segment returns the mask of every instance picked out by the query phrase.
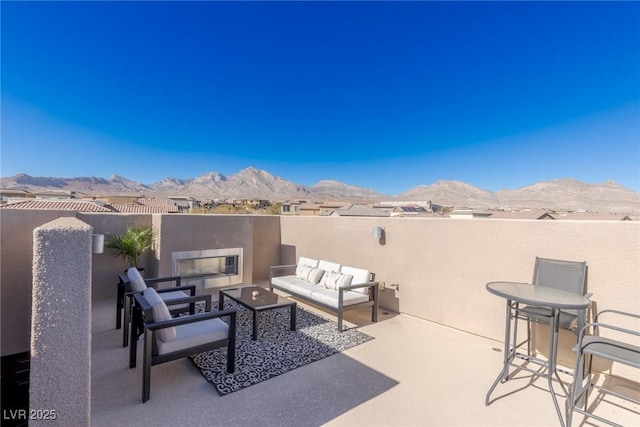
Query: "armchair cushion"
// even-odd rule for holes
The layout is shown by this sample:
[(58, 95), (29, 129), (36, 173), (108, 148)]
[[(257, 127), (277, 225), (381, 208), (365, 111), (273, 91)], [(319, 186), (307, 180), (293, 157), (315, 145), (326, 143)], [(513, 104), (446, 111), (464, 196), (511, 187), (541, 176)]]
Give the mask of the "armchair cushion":
[[(168, 341), (164, 340), (158, 340), (157, 344), (158, 354), (165, 354), (221, 340), (227, 339), (229, 334), (229, 325), (220, 319), (209, 319), (192, 323), (177, 326), (171, 329), (176, 330), (176, 338)], [(158, 330), (159, 333), (164, 330)]]
[(141, 292), (148, 288), (145, 282), (138, 269), (134, 267), (132, 267), (127, 270), (127, 274), (129, 278), (131, 289), (134, 292)]
[[(147, 288), (143, 293), (144, 297), (152, 308), (153, 322), (159, 322), (173, 319), (167, 306), (154, 288)], [(169, 342), (177, 337), (176, 327), (167, 327), (169, 328), (158, 329), (156, 333), (159, 341)]]

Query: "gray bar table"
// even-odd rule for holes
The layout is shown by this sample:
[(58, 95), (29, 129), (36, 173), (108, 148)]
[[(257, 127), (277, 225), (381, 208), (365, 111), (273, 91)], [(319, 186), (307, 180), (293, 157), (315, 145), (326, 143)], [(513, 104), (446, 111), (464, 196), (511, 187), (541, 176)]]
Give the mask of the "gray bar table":
[[(546, 376), (553, 401), (560, 421), (560, 425), (564, 427), (564, 420), (553, 387), (553, 375), (555, 374), (562, 385), (556, 370), (557, 362), (557, 355), (559, 315), (561, 309), (585, 310), (591, 305), (591, 301), (586, 297), (552, 288), (526, 283), (498, 281), (487, 283), (486, 288), (490, 293), (506, 299), (506, 321), (504, 349), (504, 364), (503, 368), (486, 395), (485, 406), (490, 404), (490, 396), (499, 382), (505, 382), (509, 376), (509, 369), (517, 355), (517, 319), (513, 315), (513, 311), (517, 312), (519, 303), (549, 308), (551, 312), (549, 340), (549, 356), (547, 361), (536, 359), (528, 355), (525, 359), (546, 367), (546, 375), (532, 370), (526, 369), (531, 373), (541, 376)], [(511, 345), (511, 325), (513, 319), (514, 325), (513, 345)], [(520, 365), (513, 365), (521, 369)]]

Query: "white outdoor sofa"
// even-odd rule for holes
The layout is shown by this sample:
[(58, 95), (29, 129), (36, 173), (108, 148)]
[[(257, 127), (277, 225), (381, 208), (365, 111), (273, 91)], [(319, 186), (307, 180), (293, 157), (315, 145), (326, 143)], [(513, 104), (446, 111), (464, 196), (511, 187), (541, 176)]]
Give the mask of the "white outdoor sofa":
[[(374, 282), (376, 276), (368, 270), (341, 265), (337, 263), (324, 260), (319, 260), (303, 257), (299, 257), (298, 264), (270, 266), (270, 290), (276, 289), (302, 300), (337, 314), (339, 332), (343, 330), (343, 315), (344, 311), (368, 306), (372, 307), (372, 321), (377, 323), (378, 301), (378, 282)], [(291, 274), (294, 270), (296, 274)]]

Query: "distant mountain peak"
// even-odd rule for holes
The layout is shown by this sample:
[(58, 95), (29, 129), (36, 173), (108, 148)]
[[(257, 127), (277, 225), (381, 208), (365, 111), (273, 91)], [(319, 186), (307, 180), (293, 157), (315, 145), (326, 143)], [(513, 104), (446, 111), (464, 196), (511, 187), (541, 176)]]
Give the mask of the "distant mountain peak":
[(166, 178), (155, 184), (146, 185), (114, 174), (108, 179), (93, 177), (63, 178), (47, 177), (33, 177), (26, 174), (20, 174), (0, 179), (0, 188), (40, 192), (53, 190), (98, 195), (135, 193), (159, 197), (186, 195), (201, 199), (230, 198), (258, 198), (279, 201), (301, 198), (319, 200), (338, 200), (378, 202), (386, 197), (401, 201), (429, 201), (444, 206), (490, 208), (495, 207), (565, 209), (571, 210), (582, 209), (603, 212), (640, 214), (640, 194), (624, 187), (611, 180), (601, 184), (588, 184), (572, 178), (564, 178), (541, 182), (513, 190), (503, 190), (491, 192), (457, 180), (440, 180), (430, 185), (421, 184), (395, 197), (384, 195), (373, 190), (332, 180), (322, 180), (309, 187), (291, 182), (254, 167), (249, 167), (227, 177), (218, 172), (209, 172), (192, 179)]

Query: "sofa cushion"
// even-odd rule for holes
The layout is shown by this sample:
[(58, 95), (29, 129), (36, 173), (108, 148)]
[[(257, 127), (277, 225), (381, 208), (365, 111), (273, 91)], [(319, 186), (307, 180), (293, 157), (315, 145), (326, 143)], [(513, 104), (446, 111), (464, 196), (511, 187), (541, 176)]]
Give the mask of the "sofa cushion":
[(145, 290), (147, 286), (144, 280), (139, 271), (136, 267), (132, 267), (127, 270), (127, 275), (129, 279), (130, 285), (132, 292), (141, 292)]
[(220, 319), (209, 319), (205, 320), (183, 325), (179, 325), (174, 328), (176, 331), (176, 338), (170, 341), (157, 341), (158, 354), (165, 354), (200, 345), (222, 340), (228, 338), (228, 324)]
[(312, 269), (309, 273), (307, 280), (309, 282), (316, 285), (320, 282), (323, 276), (324, 276), (325, 270), (318, 268), (312, 268)]
[(323, 260), (320, 260), (318, 264), (318, 268), (320, 268), (326, 271), (340, 272), (341, 265), (337, 263), (332, 262)]
[(274, 277), (271, 279), (271, 283), (275, 286), (279, 287), (285, 290), (288, 290), (292, 282), (300, 281), (301, 279), (298, 278), (294, 275), (289, 275), (285, 276), (280, 276)]
[(304, 266), (314, 267), (318, 267), (318, 260), (313, 259), (304, 257), (299, 257), (298, 263), (296, 269), (296, 275), (300, 274), (300, 269)]
[[(340, 272), (344, 274), (350, 274), (353, 278), (351, 282), (352, 285), (367, 283), (370, 281), (371, 274), (368, 270), (357, 268), (350, 267), (346, 266), (342, 266)], [(359, 288), (357, 289), (353, 289), (354, 292), (358, 292), (364, 294), (368, 294), (369, 288)]]
[(294, 293), (304, 297), (311, 298), (311, 296), (314, 291), (319, 289), (319, 286), (308, 282), (302, 281), (298, 279), (289, 283), (288, 292)]
[[(159, 322), (173, 319), (167, 306), (154, 288), (148, 288), (143, 292), (144, 297), (152, 308), (153, 322)], [(168, 327), (170, 328), (157, 329), (155, 332), (159, 340), (167, 342), (176, 338), (176, 327)]]
[[(313, 300), (336, 309), (338, 308), (339, 291), (328, 289), (316, 289), (312, 294), (311, 297)], [(350, 291), (343, 292), (343, 305), (346, 306), (369, 301), (368, 296), (358, 292)]]

